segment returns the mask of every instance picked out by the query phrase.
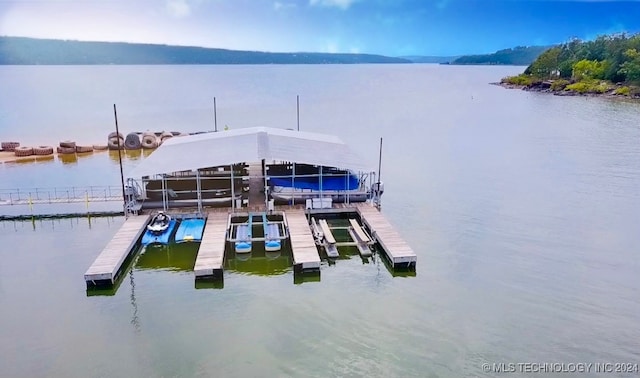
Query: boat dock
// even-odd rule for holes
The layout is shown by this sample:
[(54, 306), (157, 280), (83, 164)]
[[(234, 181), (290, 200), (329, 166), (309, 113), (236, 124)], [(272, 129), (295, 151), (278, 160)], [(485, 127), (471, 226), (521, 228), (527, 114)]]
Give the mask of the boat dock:
[(406, 242), (402, 238), (379, 210), (367, 203), (356, 204), (357, 209), (363, 223), (370, 231), (372, 236), (380, 245), (384, 250), (389, 258), (393, 268), (405, 267), (410, 268), (416, 266), (417, 258), (416, 254)]
[(299, 272), (320, 270), (320, 260), (315, 242), (308, 222), (304, 210), (291, 210), (286, 212), (286, 222), (289, 229), (290, 239), (294, 265), (294, 270)]
[(125, 220), (123, 224), (112, 239), (107, 245), (89, 268), (84, 275), (85, 280), (88, 286), (94, 286), (106, 284), (113, 285), (116, 280), (123, 263), (129, 255), (132, 249), (136, 246), (150, 219), (151, 215), (143, 216), (132, 216)]
[(223, 270), (224, 254), (227, 235), (229, 217), (227, 212), (209, 212), (202, 239), (195, 263), (194, 267), (195, 279), (209, 279), (222, 280), (223, 276)]
[[(249, 260), (251, 250), (270, 252), (282, 249), (288, 254), (290, 248), (294, 277), (307, 272), (319, 273), (322, 257), (339, 258), (341, 247), (356, 247), (364, 260), (375, 254), (374, 245), (378, 245), (392, 268), (415, 268), (418, 257), (378, 209), (384, 188), (375, 172), (341, 141), (336, 137), (290, 130), (266, 128), (247, 128), (221, 133), (208, 133), (170, 140), (151, 155), (143, 160), (130, 172), (123, 200), (127, 214), (146, 210), (142, 205), (149, 192), (162, 194), (162, 208), (176, 217), (197, 207), (197, 216), (207, 218), (194, 267), (195, 282), (202, 282), (206, 279), (222, 280), (226, 247)], [(149, 218), (134, 216), (129, 219), (85, 275), (87, 282), (113, 282), (122, 263), (139, 239)], [(175, 193), (183, 196), (180, 200), (171, 199)], [(150, 183), (161, 184), (159, 188), (149, 188)], [(337, 217), (343, 220), (332, 225), (331, 220)], [(136, 183), (139, 177), (143, 177), (143, 186)], [(10, 192), (9, 201), (14, 201), (14, 194)], [(91, 198), (91, 191), (83, 197)], [(210, 182), (218, 179), (215, 186)]]

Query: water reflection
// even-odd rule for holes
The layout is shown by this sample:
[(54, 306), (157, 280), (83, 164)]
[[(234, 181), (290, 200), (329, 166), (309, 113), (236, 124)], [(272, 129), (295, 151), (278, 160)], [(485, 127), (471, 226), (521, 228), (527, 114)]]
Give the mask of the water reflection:
[(135, 161), (149, 156), (154, 150), (152, 149), (139, 149), (135, 150), (120, 150), (120, 155), (119, 155), (118, 150), (109, 150), (108, 152), (110, 160), (115, 163), (119, 165), (119, 160), (121, 155), (123, 160), (128, 160)]
[(288, 243), (284, 243), (283, 248), (279, 251), (265, 251), (264, 246), (259, 242), (254, 242), (250, 253), (235, 253), (232, 247), (228, 247), (225, 252), (225, 269), (247, 274), (268, 276), (285, 274), (292, 270), (291, 248)]
[(76, 154), (74, 153), (72, 154), (58, 154), (58, 160), (62, 162), (64, 164), (77, 164), (78, 160), (78, 158)]
[(192, 271), (200, 244), (198, 243), (185, 243), (175, 244), (174, 243), (167, 245), (151, 245), (141, 248), (135, 265), (135, 269), (148, 270), (152, 269), (157, 270), (182, 271)]

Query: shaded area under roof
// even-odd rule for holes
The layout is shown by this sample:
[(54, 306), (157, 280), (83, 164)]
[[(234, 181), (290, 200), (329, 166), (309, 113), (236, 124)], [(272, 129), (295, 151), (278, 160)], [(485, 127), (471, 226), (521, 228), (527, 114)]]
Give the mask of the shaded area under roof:
[(264, 159), (268, 162), (275, 160), (326, 166), (365, 172), (372, 171), (371, 167), (365, 162), (337, 137), (329, 135), (272, 128), (257, 127), (177, 137), (167, 140), (156, 150), (125, 175), (132, 178), (234, 164), (244, 162), (257, 162)]

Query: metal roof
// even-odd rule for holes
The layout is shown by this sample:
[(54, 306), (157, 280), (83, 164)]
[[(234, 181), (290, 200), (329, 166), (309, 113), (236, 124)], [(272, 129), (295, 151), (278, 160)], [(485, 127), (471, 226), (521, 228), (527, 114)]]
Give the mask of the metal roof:
[(367, 164), (337, 137), (323, 134), (262, 127), (256, 127), (176, 137), (166, 140), (161, 146), (132, 169), (126, 176), (131, 178), (233, 164), (242, 162), (277, 161), (284, 161), (340, 168), (366, 172), (371, 171), (371, 167)]

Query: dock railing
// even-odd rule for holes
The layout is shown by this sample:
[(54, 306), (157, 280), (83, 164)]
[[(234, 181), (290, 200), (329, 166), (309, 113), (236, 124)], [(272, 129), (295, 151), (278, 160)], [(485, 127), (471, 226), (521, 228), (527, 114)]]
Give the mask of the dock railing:
[(73, 186), (71, 187), (37, 188), (9, 189), (0, 189), (0, 205), (21, 205), (44, 204), (94, 202), (123, 201), (121, 186)]

